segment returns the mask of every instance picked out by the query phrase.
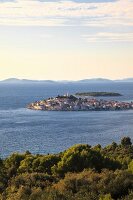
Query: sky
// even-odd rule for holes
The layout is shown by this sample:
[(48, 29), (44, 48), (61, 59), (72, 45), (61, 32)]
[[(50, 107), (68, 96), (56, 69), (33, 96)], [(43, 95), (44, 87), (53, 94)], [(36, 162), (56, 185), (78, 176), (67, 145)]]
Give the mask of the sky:
[(133, 77), (133, 0), (0, 0), (0, 80), (12, 77), (43, 80), (77, 80), (87, 78), (93, 78), (100, 77), (114, 79)]

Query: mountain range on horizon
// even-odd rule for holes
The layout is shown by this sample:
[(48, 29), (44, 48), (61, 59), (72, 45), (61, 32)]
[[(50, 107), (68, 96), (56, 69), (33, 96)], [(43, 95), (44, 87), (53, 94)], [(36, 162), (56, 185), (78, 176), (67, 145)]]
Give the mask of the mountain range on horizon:
[(95, 83), (100, 82), (106, 82), (104, 83), (109, 82), (133, 82), (133, 78), (127, 78), (114, 80), (103, 78), (98, 78), (84, 79), (75, 81), (71, 80), (61, 80), (57, 81), (53, 80), (35, 80), (25, 79), (11, 78), (7, 78), (9, 79), (1, 80), (0, 82), (5, 83), (92, 83), (90, 82), (94, 83), (97, 82)]

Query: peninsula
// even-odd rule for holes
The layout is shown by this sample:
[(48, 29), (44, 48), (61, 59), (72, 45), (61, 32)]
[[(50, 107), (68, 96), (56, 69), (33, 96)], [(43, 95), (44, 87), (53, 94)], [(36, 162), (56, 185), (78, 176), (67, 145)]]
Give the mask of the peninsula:
[(52, 111), (101, 111), (126, 110), (133, 109), (133, 102), (123, 102), (112, 100), (106, 100), (100, 99), (100, 100), (93, 98), (79, 98), (73, 95), (66, 95), (60, 96), (58, 95), (57, 97), (53, 98), (53, 97), (39, 101), (32, 103), (31, 103), (26, 107), (29, 109), (35, 110)]

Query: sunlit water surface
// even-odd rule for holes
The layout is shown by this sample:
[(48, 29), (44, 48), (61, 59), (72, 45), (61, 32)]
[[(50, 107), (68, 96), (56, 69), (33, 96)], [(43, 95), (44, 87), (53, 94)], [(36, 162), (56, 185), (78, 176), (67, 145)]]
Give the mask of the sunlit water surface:
[(115, 97), (116, 100), (127, 101), (133, 100), (133, 83), (119, 83), (97, 84), (25, 84), (26, 85), (21, 84), (17, 85), (13, 84), (1, 84), (0, 85), (0, 153), (2, 157), (8, 156), (13, 152), (23, 152), (28, 150), (35, 154), (38, 153), (54, 153), (62, 151), (74, 144), (79, 143), (88, 143), (91, 145), (95, 145), (99, 143), (105, 145), (114, 141), (118, 142), (122, 136), (130, 136), (133, 140), (133, 111), (98, 111), (88, 112), (84, 111), (80, 112), (52, 112), (34, 111), (26, 109), (26, 105), (31, 102), (60, 94), (64, 94), (68, 92), (71, 94), (75, 94), (75, 92), (100, 91), (105, 91), (118, 92), (124, 95), (121, 97)]

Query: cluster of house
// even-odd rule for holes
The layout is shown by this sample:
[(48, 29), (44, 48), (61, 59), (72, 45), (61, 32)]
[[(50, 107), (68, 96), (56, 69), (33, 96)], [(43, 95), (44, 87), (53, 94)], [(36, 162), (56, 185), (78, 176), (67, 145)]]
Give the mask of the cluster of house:
[(84, 98), (78, 98), (72, 95), (66, 95), (62, 96), (58, 96), (54, 98), (50, 98), (45, 100), (38, 101), (34, 103), (29, 104), (27, 107), (30, 109), (38, 110), (51, 111), (94, 111), (111, 110), (124, 110), (133, 109), (133, 102), (127, 103), (129, 102), (122, 102), (110, 100), (106, 100), (100, 99), (101, 100), (96, 99)]

